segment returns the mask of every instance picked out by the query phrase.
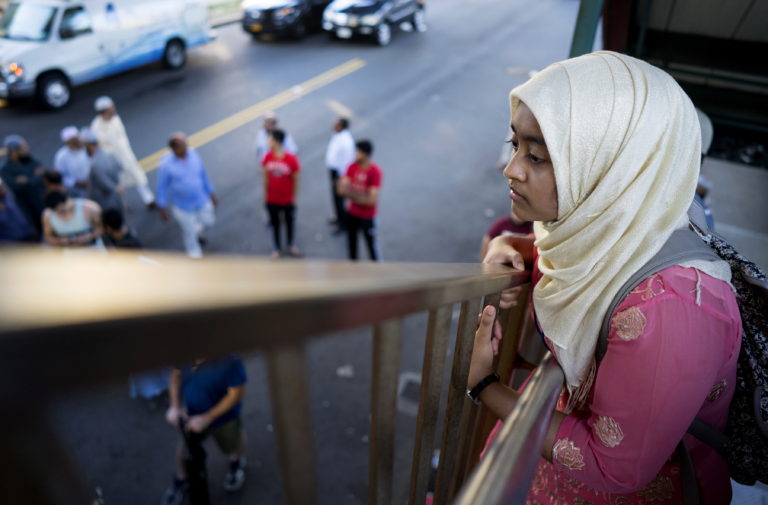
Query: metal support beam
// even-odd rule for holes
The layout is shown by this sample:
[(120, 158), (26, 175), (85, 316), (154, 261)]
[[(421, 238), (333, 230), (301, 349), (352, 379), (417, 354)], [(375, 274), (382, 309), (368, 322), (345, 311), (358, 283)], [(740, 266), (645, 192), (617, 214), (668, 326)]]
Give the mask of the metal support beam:
[(576, 25), (574, 31), (569, 57), (575, 57), (592, 52), (598, 25), (602, 12), (604, 0), (581, 0)]

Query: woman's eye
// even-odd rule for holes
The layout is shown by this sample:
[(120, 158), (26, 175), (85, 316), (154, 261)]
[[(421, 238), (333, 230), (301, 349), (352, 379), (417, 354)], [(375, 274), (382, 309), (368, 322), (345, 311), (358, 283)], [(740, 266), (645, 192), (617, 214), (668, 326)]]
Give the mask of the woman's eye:
[(517, 141), (511, 138), (505, 141), (508, 143), (512, 145), (512, 150), (516, 151), (518, 149), (518, 145)]
[(528, 157), (532, 163), (536, 164), (540, 163), (544, 161), (543, 159), (538, 157), (531, 153), (529, 153)]

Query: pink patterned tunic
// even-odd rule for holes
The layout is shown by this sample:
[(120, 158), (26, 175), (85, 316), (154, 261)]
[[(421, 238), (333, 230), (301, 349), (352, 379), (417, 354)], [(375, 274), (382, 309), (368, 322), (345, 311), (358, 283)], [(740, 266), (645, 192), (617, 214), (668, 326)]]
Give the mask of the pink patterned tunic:
[(558, 431), (552, 451), (552, 464), (541, 458), (527, 501), (528, 505), (662, 505), (683, 503), (678, 460), (673, 455), (678, 442), (684, 437), (695, 467), (702, 505), (726, 505), (730, 503), (731, 491), (726, 463), (711, 449), (685, 432), (695, 416), (718, 429), (724, 429), (730, 401), (734, 391), (735, 373), (742, 331), (740, 317), (734, 294), (728, 284), (691, 268), (672, 266), (646, 279), (618, 306), (612, 319), (606, 355), (600, 364), (587, 407), (564, 418)]

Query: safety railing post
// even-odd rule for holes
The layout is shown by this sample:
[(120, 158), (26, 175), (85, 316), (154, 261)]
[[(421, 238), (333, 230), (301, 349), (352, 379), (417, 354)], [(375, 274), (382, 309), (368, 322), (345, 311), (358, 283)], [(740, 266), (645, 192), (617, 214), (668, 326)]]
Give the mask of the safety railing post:
[[(483, 447), (487, 434), (483, 435), (484, 431), (483, 427), (487, 425), (490, 419), (489, 414), (484, 406), (481, 405), (474, 409), (469, 409), (468, 415), (471, 419), (468, 420), (468, 427), (470, 435), (465, 441), (466, 447), (461, 448), (463, 467), (463, 471), (458, 474), (455, 484), (460, 487), (462, 483), (475, 465)], [(500, 298), (500, 294), (492, 294), (484, 297), (481, 309), (491, 304), (498, 309)]]
[(306, 360), (303, 345), (295, 345), (267, 350), (267, 360), (270, 392), (285, 498), (286, 505), (311, 505), (316, 503), (316, 485), (314, 447), (311, 422)]
[(373, 359), (371, 393), (371, 419), (369, 457), (369, 490), (368, 499), (369, 505), (388, 505), (392, 503), (396, 411), (401, 342), (401, 319), (391, 319), (374, 326), (373, 345)]
[(447, 504), (452, 500), (451, 485), (457, 465), (461, 462), (459, 454), (455, 449), (462, 445), (461, 441), (471, 437), (462, 424), (465, 410), (473, 406), (467, 404), (466, 391), (466, 385), (476, 328), (477, 315), (481, 309), (481, 300), (478, 298), (462, 302), (457, 332), (451, 376), (449, 386), (442, 440), (440, 447), (440, 458), (435, 487), (434, 502), (437, 505)]
[(443, 377), (452, 316), (452, 305), (447, 305), (430, 311), (422, 372), (419, 406), (414, 444), (411, 473), (409, 505), (421, 505), (425, 502), (431, 466), (431, 462), (435, 439), (441, 388)]

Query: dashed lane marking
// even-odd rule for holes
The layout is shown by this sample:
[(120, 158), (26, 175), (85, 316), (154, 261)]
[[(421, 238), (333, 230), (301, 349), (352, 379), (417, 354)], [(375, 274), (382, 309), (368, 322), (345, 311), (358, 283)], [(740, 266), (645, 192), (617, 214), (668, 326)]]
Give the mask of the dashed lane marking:
[[(191, 147), (198, 148), (216, 139), (259, 118), (268, 112), (273, 111), (336, 81), (364, 67), (367, 62), (358, 58), (354, 58), (307, 81), (290, 87), (284, 91), (230, 116), (189, 136), (188, 140)], [(146, 172), (152, 171), (157, 167), (162, 156), (168, 151), (166, 147), (142, 159), (139, 163)]]
[(332, 99), (326, 100), (326, 105), (335, 113), (340, 116), (348, 118), (354, 118), (355, 114), (350, 108), (339, 102)]

